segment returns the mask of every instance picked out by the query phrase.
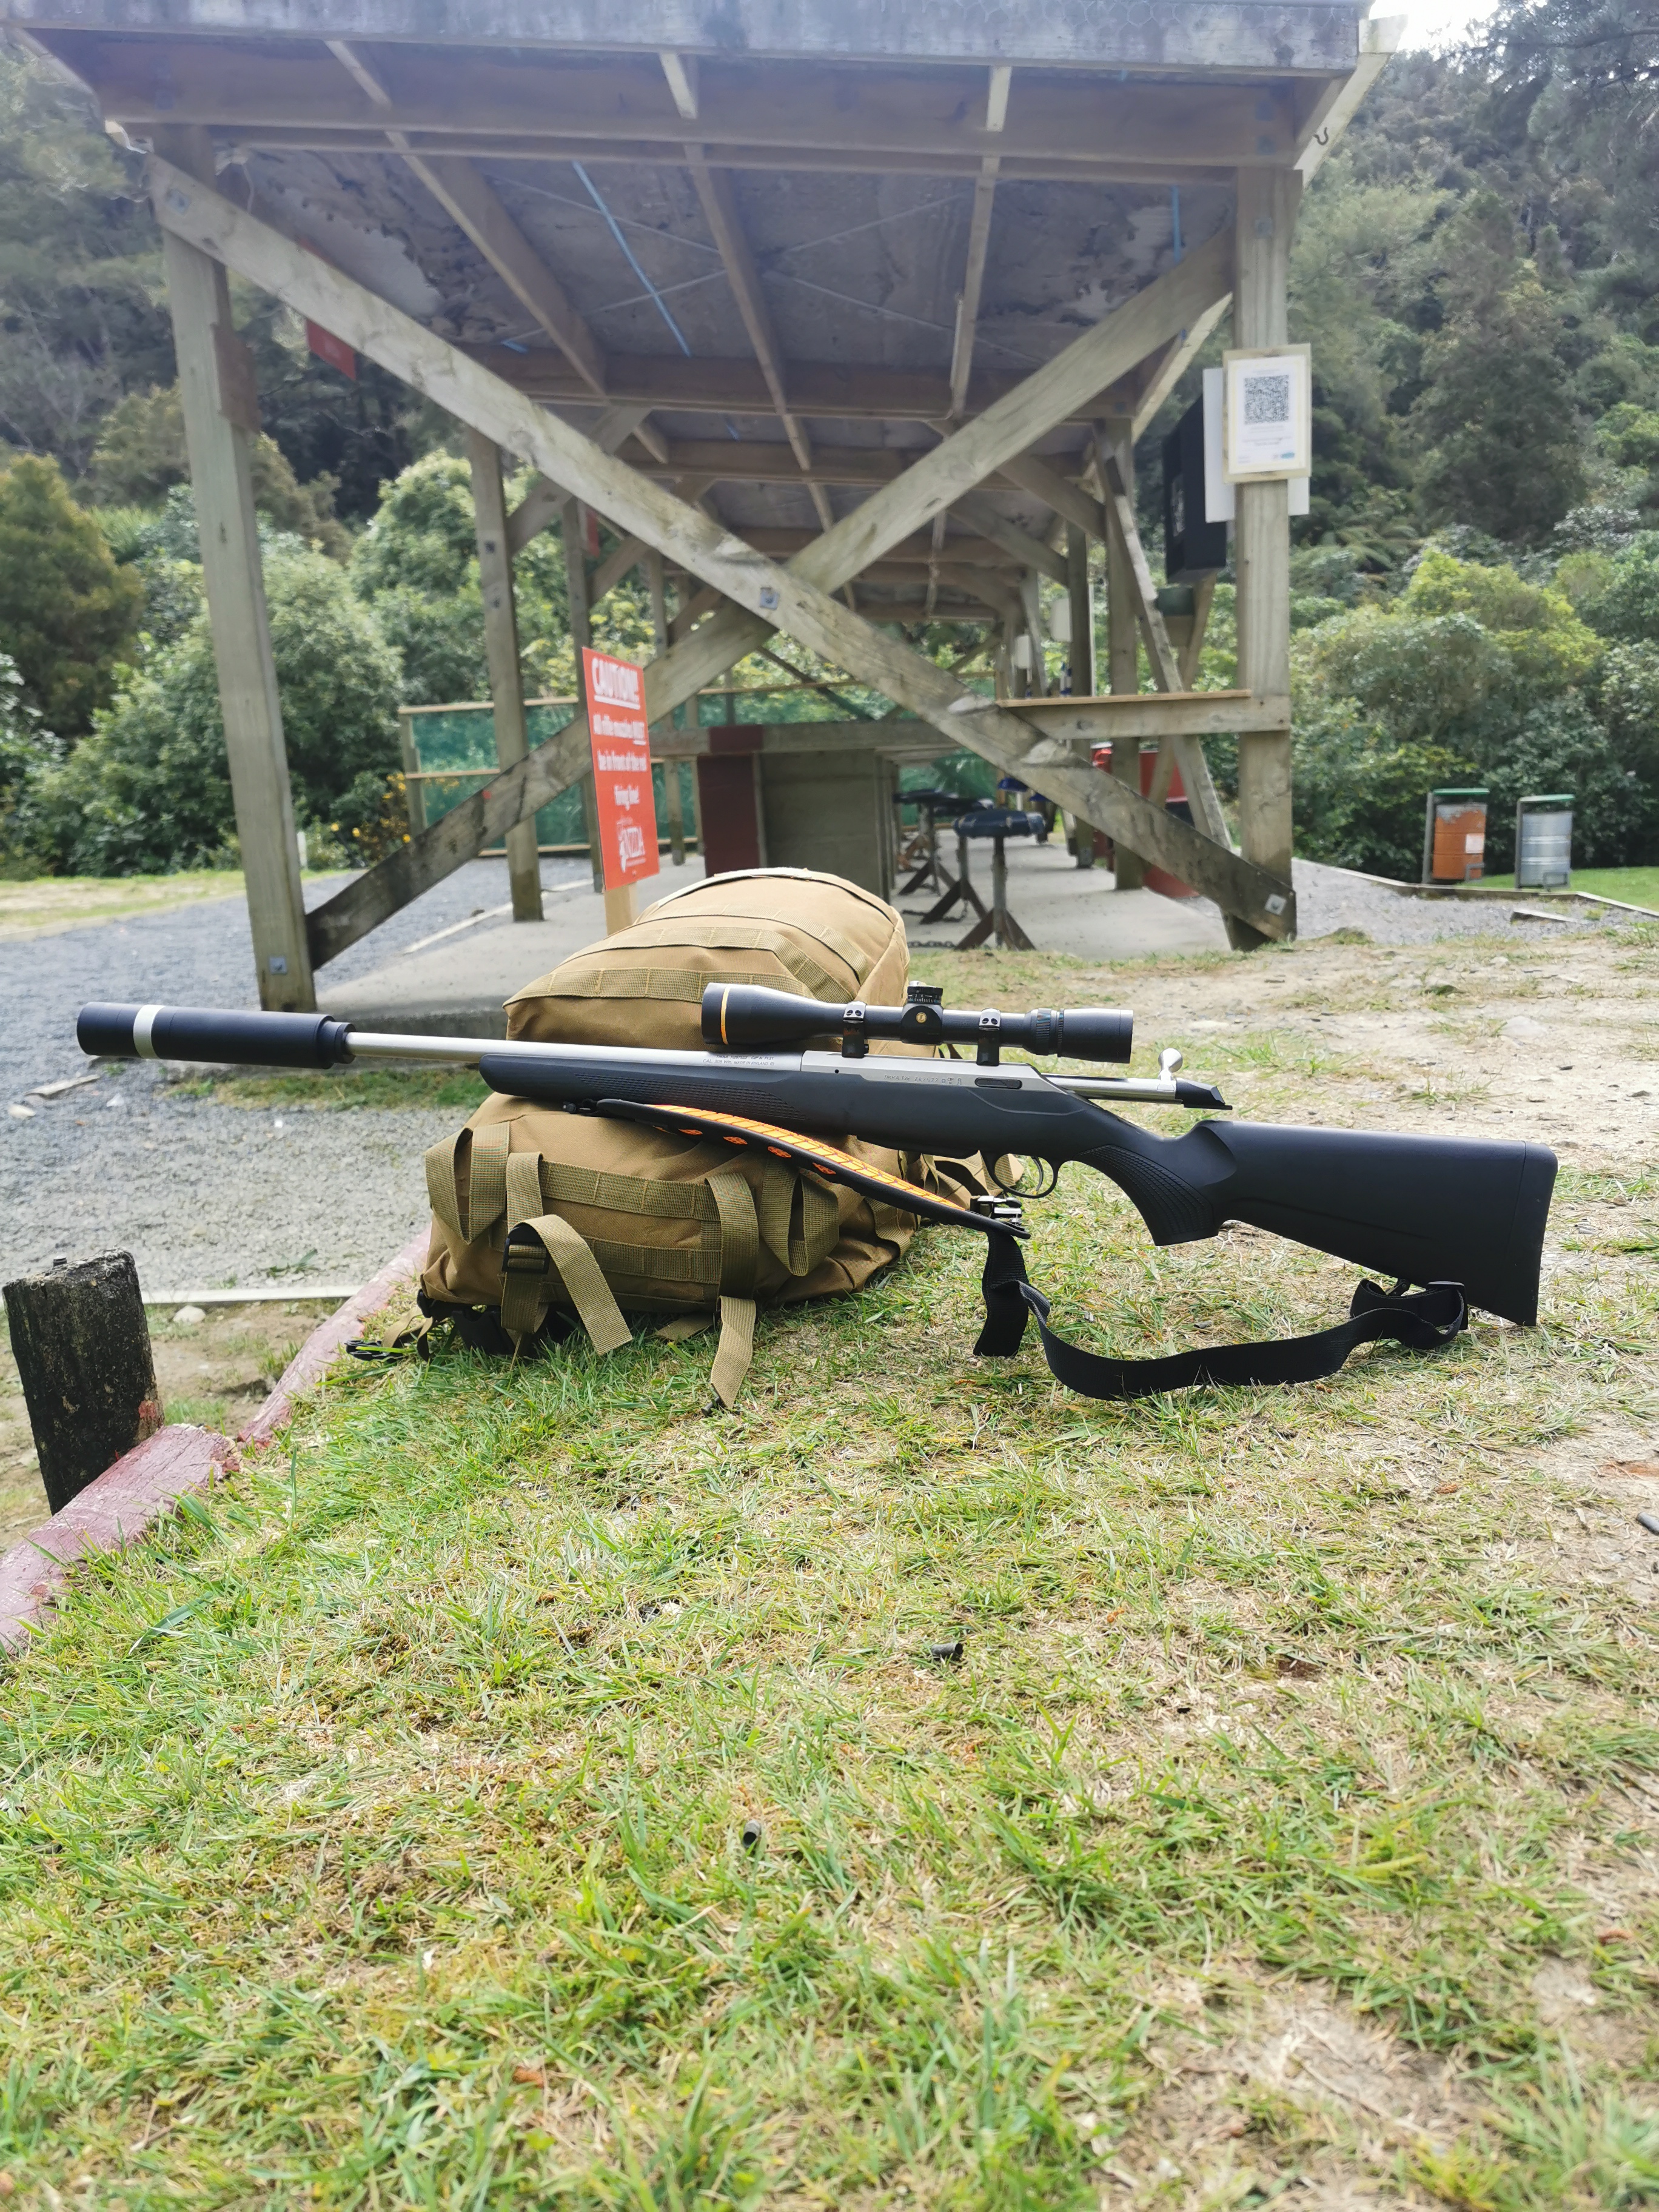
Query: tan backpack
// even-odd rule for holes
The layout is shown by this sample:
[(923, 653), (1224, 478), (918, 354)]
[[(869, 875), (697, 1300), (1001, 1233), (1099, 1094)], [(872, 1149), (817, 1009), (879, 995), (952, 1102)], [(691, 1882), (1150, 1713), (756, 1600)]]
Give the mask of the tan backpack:
[(832, 1002), (903, 1003), (908, 975), (908, 947), (902, 916), (874, 895), (840, 878), (799, 869), (749, 870), (698, 881), (652, 905), (633, 927), (586, 949), (506, 1001), (509, 1039), (701, 1049), (700, 1003), (708, 983), (757, 983)]
[[(789, 1303), (858, 1288), (908, 1246), (916, 1217), (784, 1161), (492, 1095), (459, 1134), (425, 1157), (434, 1221), (422, 1291), (428, 1312), (453, 1314), (466, 1340), (483, 1348), (521, 1348), (559, 1316), (574, 1316), (601, 1352), (631, 1340), (624, 1311), (670, 1315), (664, 1335), (689, 1337), (719, 1316), (721, 1334), (711, 1381), (729, 1407), (750, 1361), (757, 1304)], [(903, 1003), (908, 956), (901, 916), (872, 895), (837, 878), (792, 869), (752, 871), (701, 881), (656, 903), (631, 927), (586, 949), (506, 1002), (511, 1037), (700, 1049), (700, 1000), (708, 982), (754, 981), (834, 1002)], [(854, 1140), (847, 1147), (874, 1166), (933, 1187), (930, 1164)]]

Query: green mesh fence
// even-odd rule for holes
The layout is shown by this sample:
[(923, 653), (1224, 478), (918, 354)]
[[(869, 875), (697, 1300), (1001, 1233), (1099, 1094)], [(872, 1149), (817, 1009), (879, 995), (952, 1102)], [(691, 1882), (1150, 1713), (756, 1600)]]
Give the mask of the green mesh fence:
[[(489, 704), (464, 703), (411, 711), (410, 723), (419, 773), (441, 779), (420, 784), (428, 825), (477, 790), (495, 770), (494, 720)], [(838, 684), (831, 694), (799, 689), (704, 693), (695, 701), (698, 726), (884, 718), (910, 720), (908, 714), (888, 716), (886, 702), (862, 686)], [(963, 750), (924, 767), (908, 767), (900, 773), (901, 786), (957, 788), (969, 799), (994, 791), (996, 772), (976, 757)], [(537, 813), (538, 844), (586, 848), (586, 830), (580, 787), (573, 787)], [(532, 749), (556, 735), (574, 716), (575, 702), (567, 699), (526, 702), (527, 737)], [(653, 786), (659, 831), (666, 820), (665, 775), (672, 771), (680, 776), (683, 817), (689, 824), (695, 817), (692, 763), (658, 763), (653, 766)], [(674, 718), (683, 725), (690, 710), (688, 704)]]

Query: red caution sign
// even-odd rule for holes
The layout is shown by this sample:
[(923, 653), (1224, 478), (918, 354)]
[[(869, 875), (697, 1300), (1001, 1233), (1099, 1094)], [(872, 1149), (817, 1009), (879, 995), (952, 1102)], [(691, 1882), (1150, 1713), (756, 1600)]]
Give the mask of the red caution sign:
[(638, 665), (584, 647), (581, 656), (592, 759), (605, 886), (612, 890), (659, 872), (659, 862), (648, 730), (645, 716), (643, 670)]

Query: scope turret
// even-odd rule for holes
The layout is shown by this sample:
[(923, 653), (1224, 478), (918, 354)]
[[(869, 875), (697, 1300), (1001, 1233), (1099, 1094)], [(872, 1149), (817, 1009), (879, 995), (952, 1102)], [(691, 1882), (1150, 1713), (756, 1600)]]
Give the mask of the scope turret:
[(1041, 1009), (1027, 1014), (946, 1010), (934, 996), (915, 996), (902, 1007), (854, 1002), (831, 1005), (762, 986), (710, 984), (702, 999), (702, 1030), (705, 1042), (714, 1048), (761, 1048), (805, 1044), (816, 1038), (839, 1036), (843, 1052), (856, 1057), (875, 1041), (895, 1041), (920, 1045), (972, 1045), (982, 1064), (993, 1064), (1003, 1048), (1021, 1048), (1039, 1056), (1054, 1055), (1127, 1064), (1133, 1051), (1133, 1014), (1126, 1010), (1106, 1008)]

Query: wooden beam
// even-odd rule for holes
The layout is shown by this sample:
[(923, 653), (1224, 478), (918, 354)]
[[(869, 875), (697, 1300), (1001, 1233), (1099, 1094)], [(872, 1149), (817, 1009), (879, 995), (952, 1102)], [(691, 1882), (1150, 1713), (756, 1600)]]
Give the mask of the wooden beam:
[(1218, 299), (1197, 318), (1183, 337), (1168, 348), (1158, 369), (1147, 383), (1133, 414), (1133, 435), (1137, 439), (1143, 435), (1181, 379), (1194, 362), (1231, 303), (1231, 294)]
[(702, 618), (723, 603), (725, 596), (717, 587), (704, 586), (690, 597), (672, 618), (669, 631), (671, 641), (676, 645), (688, 637)]
[(658, 55), (676, 112), (684, 120), (697, 120), (700, 103), (700, 63), (696, 53), (684, 53), (672, 50), (663, 50)]
[(595, 338), (558, 282), (487, 181), (465, 159), (436, 157), (409, 151), (405, 155), (409, 166), (507, 285), (514, 296), (557, 346), (593, 393), (605, 393), (605, 361)]
[[(521, 665), (500, 448), (486, 434), (470, 428), (466, 434), (473, 501), (496, 757), (500, 766), (508, 769), (525, 757), (528, 750)], [(505, 838), (514, 921), (538, 921), (544, 918), (539, 860), (534, 821), (517, 823)]]
[[(1240, 684), (1263, 693), (1288, 693), (1290, 662), (1290, 546), (1287, 483), (1283, 480), (1237, 485), (1234, 546), (1237, 592), (1237, 674)], [(1279, 346), (1287, 341), (1289, 261), (1303, 180), (1295, 170), (1239, 175), (1236, 218), (1238, 262), (1233, 305), (1235, 343), (1242, 347)], [(1291, 737), (1289, 717), (1281, 731), (1240, 738), (1238, 821), (1243, 851), (1288, 880), (1292, 853)], [(1230, 921), (1230, 936), (1243, 948), (1256, 941), (1246, 921)], [(1294, 933), (1294, 901), (1289, 908), (1290, 933)]]
[[(962, 65), (849, 75), (811, 65), (702, 56), (699, 60), (695, 135), (710, 149), (774, 148), (781, 168), (811, 149), (842, 157), (980, 162), (988, 155), (1091, 168), (1107, 159), (1161, 172), (1283, 165), (1293, 159), (1297, 118), (1287, 82), (1122, 82), (1099, 70), (1016, 82), (1000, 130), (991, 130), (983, 70)], [(58, 33), (48, 41), (92, 87), (105, 112), (136, 128), (199, 124), (224, 133), (258, 134), (271, 129), (392, 131), (437, 142), (521, 137), (587, 150), (617, 140), (677, 158), (688, 125), (659, 59), (587, 56), (582, 66), (521, 45), (510, 55), (473, 46), (433, 51), (398, 41), (368, 49), (368, 65), (390, 98), (383, 106), (348, 74), (297, 40), (264, 43), (257, 54), (196, 38), (118, 40)]]
[(591, 590), (592, 601), (596, 604), (608, 595), (647, 556), (649, 550), (644, 540), (635, 535), (624, 538), (617, 547), (602, 561), (593, 575)]
[[(556, 519), (568, 494), (544, 477), (538, 477), (507, 520), (508, 549), (514, 556)], [(640, 432), (647, 410), (638, 406), (618, 406), (606, 409), (588, 431), (589, 436), (607, 453), (614, 453)]]
[(1357, 66), (1345, 77), (1334, 77), (1310, 112), (1298, 118), (1296, 167), (1304, 185), (1311, 181), (1346, 130), (1355, 112), (1401, 41), (1407, 23), (1404, 16), (1364, 21), (1360, 27), (1360, 52)]
[(951, 416), (959, 420), (964, 412), (972, 369), (975, 341), (981, 298), (1000, 161), (995, 155), (984, 157), (975, 186), (963, 283), (957, 302), (952, 356), (950, 371)]
[[(982, 171), (982, 157), (952, 153), (915, 154), (902, 149), (783, 149), (765, 141), (757, 144), (724, 143), (713, 149), (722, 168), (766, 174), (951, 178), (976, 182)], [(526, 133), (496, 136), (481, 129), (455, 132), (400, 131), (401, 146), (419, 153), (487, 162), (493, 170), (514, 162), (537, 165), (577, 161), (593, 167), (660, 167), (672, 159), (656, 141), (563, 139)], [(1183, 161), (1174, 167), (1121, 158), (1108, 149), (1084, 159), (1035, 154), (1000, 157), (999, 182), (1073, 182), (1092, 191), (1124, 185), (1224, 193), (1235, 169)], [(352, 127), (270, 125), (221, 131), (216, 136), (227, 165), (245, 162), (253, 153), (314, 153), (336, 160), (386, 154), (392, 133), (364, 123)], [(133, 125), (142, 136), (156, 125)]]
[(1002, 463), (999, 475), (1035, 495), (1068, 524), (1080, 528), (1098, 542), (1104, 542), (1108, 532), (1105, 509), (1086, 490), (1061, 474), (1050, 462), (1026, 453)]
[[(1101, 19), (1085, 7), (1011, 18), (962, 9), (949, 19), (950, 49), (977, 74), (990, 64), (1010, 61), (1028, 68), (1073, 71), (1109, 70), (1114, 77), (1214, 70), (1223, 39), (1227, 64), (1248, 75), (1329, 76), (1352, 69), (1358, 44), (1352, 13), (1306, 6), (1305, 0), (1268, 0), (1243, 16), (1218, 20), (1208, 0), (1169, 0), (1157, 13)], [(781, 42), (773, 0), (730, 0), (716, 20), (698, 21), (679, 0), (649, 0), (597, 26), (585, 0), (549, 0), (531, 20), (497, 0), (481, 0), (467, 18), (469, 34), (502, 48), (533, 34), (558, 59), (606, 43), (649, 60), (661, 50), (696, 51), (712, 62)], [(875, 0), (848, 0), (828, 16), (804, 13), (788, 20), (789, 52), (823, 73), (858, 70), (865, 63), (887, 63), (896, 75), (915, 69), (922, 40), (916, 20)], [(10, 0), (13, 16), (21, 23), (122, 18), (141, 31), (182, 22), (220, 29), (227, 17), (210, 0), (134, 0), (120, 9), (74, 10), (60, 0)], [(248, 0), (233, 19), (251, 36), (277, 36), (294, 24), (284, 0)], [(333, 12), (382, 26), (386, 37), (407, 34), (410, 19), (401, 11), (355, 6)]]
[(179, 388), (230, 778), (261, 1006), (270, 1011), (312, 1011), (316, 1005), (283, 720), (271, 647), (252, 483), (249, 433), (221, 387), (226, 353), (221, 337), (235, 339), (226, 273), (219, 262), (172, 233), (163, 233), (163, 258), (178, 364)]
[(806, 435), (789, 409), (781, 350), (736, 202), (730, 175), (724, 170), (709, 167), (703, 147), (689, 143), (684, 149), (693, 183), (772, 401), (800, 471), (810, 470), (812, 456)]
[(1180, 648), (1178, 673), (1182, 690), (1190, 690), (1199, 672), (1217, 580), (1214, 572), (1205, 572), (1194, 586), (1194, 610), (1188, 638)]
[(1103, 434), (1100, 447), (1100, 469), (1105, 489), (1109, 524), (1123, 551), (1128, 591), (1158, 690), (1170, 693), (1180, 688), (1176, 659), (1156, 601), (1156, 589), (1139, 536), (1133, 505), (1117, 454), (1109, 439)]
[(1036, 569), (1056, 582), (1066, 583), (1068, 573), (1065, 558), (1002, 514), (988, 495), (979, 491), (965, 493), (954, 502), (951, 512), (1004, 551), (1019, 567)]
[[(149, 180), (160, 222), (326, 326), (501, 445), (523, 453), (543, 472), (726, 593), (743, 612), (735, 623), (719, 614), (647, 671), (647, 721), (653, 724), (743, 653), (779, 628), (823, 658), (1013, 774), (1036, 737), (1030, 726), (969, 691), (943, 669), (852, 613), (830, 594), (856, 572), (870, 536), (852, 516), (781, 568), (471, 362), (462, 353), (346, 276), (165, 162), (152, 161)], [(1288, 894), (1280, 881), (1096, 774), (1060, 769), (1044, 780), (1061, 805), (1120, 834), (1258, 927), (1272, 932)], [(1029, 438), (1031, 416), (1055, 400), (1051, 372), (1041, 371), (1042, 406), (1017, 409), (977, 441), (974, 460), (985, 471), (998, 465), (1004, 441)], [(556, 747), (542, 748), (478, 794), (482, 814), (507, 803), (501, 788), (511, 781), (520, 818)], [(986, 427), (982, 421), (917, 464), (945, 478), (940, 506), (963, 486), (940, 456)], [(411, 846), (382, 883), (403, 890), (430, 866), (431, 854)], [(319, 936), (334, 939), (385, 894), (375, 887), (319, 926)], [(586, 747), (585, 717), (555, 741), (563, 757)], [(1152, 319), (1186, 310), (1186, 301), (1166, 289)], [(1104, 324), (1076, 343), (1097, 366)], [(1133, 337), (1144, 338), (1146, 314), (1134, 319)], [(1130, 317), (1145, 294), (1117, 313)]]
[(1099, 393), (1230, 284), (1231, 258), (1228, 241), (1219, 236), (1130, 298), (963, 428), (945, 440), (895, 483), (875, 492), (837, 526), (838, 549), (844, 545), (851, 574), (975, 488), (985, 477), (1018, 458), (1070, 415), (1089, 389)]
[[(1103, 439), (1100, 447), (1100, 467), (1111, 524), (1124, 550), (1137, 612), (1159, 691), (1171, 694), (1182, 687), (1179, 663), (1157, 605), (1156, 592), (1116, 452)], [(1221, 846), (1229, 846), (1231, 839), (1200, 742), (1189, 732), (1172, 728), (1161, 744), (1159, 763), (1150, 796), (1155, 804), (1163, 805), (1171, 780), (1170, 766), (1178, 767), (1195, 825), (1206, 836)]]
[(1075, 524), (1066, 525), (1066, 560), (1071, 638), (1067, 654), (1073, 696), (1091, 696), (1094, 690), (1094, 611), (1089, 571), (1089, 541), (1087, 533)]
[(1160, 740), (1170, 734), (1199, 737), (1280, 727), (1289, 703), (1285, 697), (1266, 698), (1236, 690), (1213, 692), (1142, 692), (1080, 697), (1055, 695), (1023, 703), (1020, 712), (1049, 740), (1065, 745), (1087, 746), (1111, 741), (1117, 737)]
[[(614, 403), (634, 402), (649, 409), (720, 416), (769, 416), (774, 405), (758, 363), (750, 358), (611, 354), (606, 357), (607, 388)], [(803, 419), (915, 421), (935, 428), (950, 417), (950, 388), (945, 374), (868, 363), (838, 364), (794, 359), (788, 363), (788, 390), (793, 411)], [(592, 393), (553, 348), (519, 349), (488, 344), (462, 349), (528, 398), (561, 409), (592, 405)], [(1022, 385), (1024, 374), (976, 368), (968, 396), (966, 416), (972, 418)], [(1139, 396), (1139, 381), (1130, 377), (1121, 392), (1099, 390), (1066, 411), (1064, 422), (1085, 427), (1101, 412), (1127, 411)]]

